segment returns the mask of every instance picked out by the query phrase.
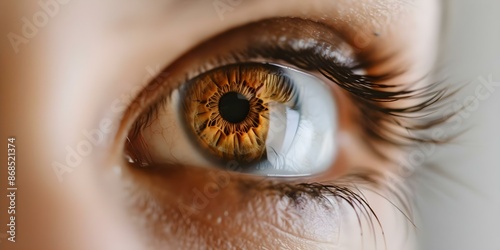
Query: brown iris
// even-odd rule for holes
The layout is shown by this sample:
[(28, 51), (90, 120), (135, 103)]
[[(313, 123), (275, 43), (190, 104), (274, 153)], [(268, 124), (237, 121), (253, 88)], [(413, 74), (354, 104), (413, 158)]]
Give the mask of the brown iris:
[(275, 66), (258, 64), (245, 64), (243, 65), (232, 65), (218, 68), (198, 76), (190, 82), (182, 99), (186, 124), (202, 147), (218, 158), (224, 160), (235, 160), (245, 163), (255, 162), (265, 155), (265, 144), (270, 123), (269, 119), (270, 103), (288, 103), (295, 95), (295, 89), (289, 78), (281, 74)]

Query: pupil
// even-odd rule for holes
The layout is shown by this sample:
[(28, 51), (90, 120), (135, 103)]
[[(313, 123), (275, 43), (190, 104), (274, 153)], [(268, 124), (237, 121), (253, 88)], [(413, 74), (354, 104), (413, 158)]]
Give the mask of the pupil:
[(250, 104), (248, 100), (241, 94), (236, 92), (228, 92), (221, 97), (218, 104), (219, 111), (223, 119), (229, 122), (234, 123), (239, 123), (243, 121), (247, 116), (250, 110)]

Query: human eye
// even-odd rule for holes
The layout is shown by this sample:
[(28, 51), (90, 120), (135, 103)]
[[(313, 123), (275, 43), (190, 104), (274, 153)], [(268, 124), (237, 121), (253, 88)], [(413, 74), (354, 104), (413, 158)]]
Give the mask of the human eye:
[[(428, 110), (447, 94), (433, 85), (411, 86), (412, 82), (394, 83), (405, 79), (406, 69), (397, 67), (389, 55), (377, 55), (369, 49), (359, 50), (350, 43), (345, 34), (321, 22), (300, 18), (271, 18), (240, 26), (208, 39), (170, 64), (152, 80), (129, 106), (124, 120), (122, 142), (123, 168), (140, 205), (137, 211), (147, 211), (151, 233), (161, 241), (178, 247), (209, 246), (228, 248), (255, 247), (315, 248), (331, 248), (338, 244), (358, 246), (366, 241), (377, 247), (385, 246), (387, 233), (405, 229), (411, 222), (404, 201), (397, 200), (400, 190), (393, 190), (400, 182), (392, 169), (398, 156), (404, 155), (405, 147), (422, 139), (405, 132), (422, 128), (439, 121), (431, 119), (423, 123), (413, 117), (428, 115)], [(407, 221), (386, 232), (384, 223), (397, 218)], [(376, 210), (393, 211), (380, 218)], [(346, 243), (346, 237), (354, 237), (358, 243)], [(383, 199), (391, 200), (384, 205), (376, 205)], [(231, 235), (242, 238), (242, 242), (232, 239)], [(340, 237), (340, 232), (349, 235)]]
[[(141, 134), (145, 145), (144, 151), (134, 151), (135, 159), (142, 165), (169, 163), (185, 164), (194, 166), (207, 165), (223, 166), (232, 161), (239, 165), (238, 170), (242, 172), (272, 176), (301, 176), (314, 174), (326, 169), (333, 163), (335, 152), (336, 109), (329, 89), (317, 77), (292, 69), (271, 64), (245, 63), (223, 66), (206, 72), (190, 80), (182, 86), (181, 94), (175, 95), (160, 108), (173, 110), (158, 113), (159, 119), (154, 122), (181, 120), (171, 123), (183, 128), (173, 128), (182, 132), (175, 137), (152, 122), (150, 129), (144, 129)], [(196, 150), (188, 150), (179, 155), (161, 155), (171, 143), (187, 144), (181, 140), (190, 140)], [(149, 144), (156, 136), (160, 137), (166, 143)], [(152, 162), (146, 162), (140, 157), (150, 152), (148, 159)], [(199, 155), (206, 161), (195, 161), (196, 157), (188, 156)], [(131, 141), (136, 141), (135, 135)]]

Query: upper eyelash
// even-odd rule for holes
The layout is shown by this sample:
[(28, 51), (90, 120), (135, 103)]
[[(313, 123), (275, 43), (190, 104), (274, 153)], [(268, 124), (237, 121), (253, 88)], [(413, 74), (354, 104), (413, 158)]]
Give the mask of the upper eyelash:
[[(396, 146), (412, 146), (416, 143), (444, 143), (453, 139), (455, 135), (450, 135), (440, 140), (421, 136), (418, 131), (426, 131), (444, 123), (454, 115), (453, 113), (446, 116), (437, 116), (434, 111), (444, 106), (444, 102), (458, 92), (459, 88), (452, 89), (448, 86), (443, 86), (441, 81), (435, 82), (419, 89), (408, 89), (414, 82), (404, 83), (393, 85), (381, 84), (380, 82), (392, 79), (406, 71), (403, 67), (392, 72), (388, 72), (377, 75), (362, 75), (354, 73), (357, 69), (367, 68), (371, 65), (376, 65), (386, 60), (391, 60), (390, 56), (384, 58), (380, 61), (362, 61), (346, 64), (339, 62), (331, 62), (336, 58), (326, 58), (316, 55), (317, 48), (308, 48), (296, 51), (292, 54), (287, 52), (294, 48), (279, 46), (271, 46), (267, 48), (249, 51), (247, 56), (265, 55), (270, 58), (282, 60), (297, 66), (304, 70), (312, 70), (318, 72), (332, 82), (347, 91), (355, 101), (361, 114), (359, 122), (365, 135), (373, 140), (367, 140), (367, 145), (376, 155), (385, 160), (394, 161), (391, 157), (383, 152), (375, 145), (380, 142)], [(388, 107), (383, 103), (400, 101), (402, 100), (416, 100), (414, 104), (407, 106), (394, 108)], [(404, 129), (396, 131), (390, 128), (393, 124)]]
[[(269, 58), (282, 60), (295, 65), (304, 70), (313, 70), (320, 73), (332, 82), (343, 88), (359, 100), (366, 102), (371, 102), (371, 108), (376, 103), (392, 102), (409, 99), (423, 99), (418, 103), (408, 107), (391, 108), (379, 105), (375, 106), (376, 111), (384, 113), (396, 117), (402, 117), (411, 118), (411, 115), (422, 114), (426, 109), (430, 109), (438, 105), (438, 102), (454, 94), (445, 87), (440, 88), (441, 82), (434, 83), (420, 89), (409, 90), (408, 87), (413, 83), (405, 83), (394, 85), (380, 84), (381, 81), (389, 80), (405, 72), (405, 69), (396, 69), (393, 73), (389, 72), (377, 75), (362, 75), (354, 73), (355, 69), (370, 67), (368, 66), (384, 62), (371, 62), (367, 63), (363, 62), (351, 64), (344, 64), (341, 62), (332, 62), (332, 58), (324, 58), (315, 54), (315, 49), (306, 48), (299, 51), (295, 50), (292, 56), (289, 52), (294, 50), (291, 48), (285, 48), (278, 46), (274, 46), (263, 50), (254, 50), (249, 52), (248, 55), (267, 55)], [(398, 87), (401, 90), (390, 90)], [(383, 59), (390, 60), (390, 57)]]

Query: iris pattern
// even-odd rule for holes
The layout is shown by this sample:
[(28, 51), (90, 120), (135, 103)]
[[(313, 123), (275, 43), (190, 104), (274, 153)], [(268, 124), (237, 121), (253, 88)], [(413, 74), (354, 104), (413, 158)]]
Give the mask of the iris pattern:
[(244, 163), (251, 163), (259, 160), (266, 155), (266, 144), (270, 123), (270, 113), (271, 103), (287, 103), (293, 100), (297, 95), (295, 86), (290, 79), (277, 70), (264, 64), (247, 64), (243, 65), (229, 65), (209, 71), (193, 79), (188, 83), (181, 99), (184, 117), (187, 127), (192, 133), (201, 147), (219, 159), (227, 161), (234, 160)]

